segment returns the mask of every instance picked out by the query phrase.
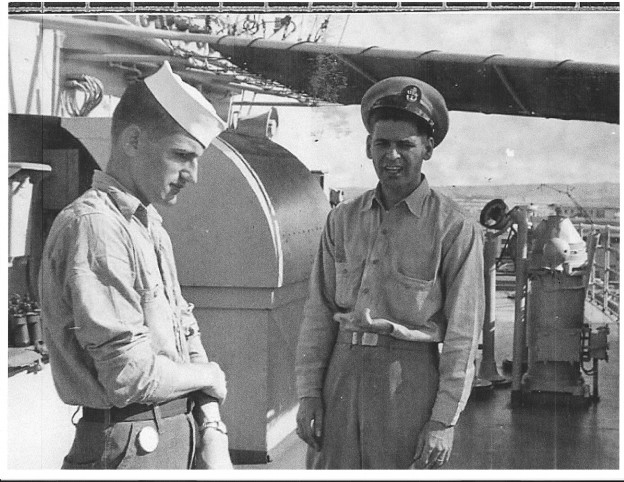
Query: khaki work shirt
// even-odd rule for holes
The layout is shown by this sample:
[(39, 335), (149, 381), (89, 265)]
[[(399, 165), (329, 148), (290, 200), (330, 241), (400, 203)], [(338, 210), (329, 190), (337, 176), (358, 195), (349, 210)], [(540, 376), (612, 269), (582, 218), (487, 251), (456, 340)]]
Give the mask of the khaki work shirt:
[(431, 189), (424, 175), (422, 182), (412, 194), (386, 212), (380, 200), (379, 189), (368, 191), (359, 197), (339, 205), (329, 213), (313, 268), (298, 346), (296, 368), (298, 397), (320, 397), (325, 374), (339, 327), (332, 317), (337, 312), (363, 311), (370, 307), (372, 318), (384, 318), (408, 328), (429, 331), (437, 326), (441, 334), (440, 381), (431, 419), (450, 425), (455, 424), (469, 397), (475, 368), (474, 361), (484, 314), (484, 286), (482, 232), (476, 223), (466, 218), (455, 202)]
[(121, 407), (131, 403), (154, 403), (170, 400), (177, 383), (178, 364), (208, 361), (191, 305), (182, 298), (170, 238), (162, 226), (162, 219), (153, 206), (146, 207), (113, 178), (100, 171), (95, 171), (92, 188), (67, 207), (57, 216), (46, 242), (40, 276), (40, 295), (45, 342), (49, 351), (54, 382), (60, 397), (67, 404), (100, 408)]

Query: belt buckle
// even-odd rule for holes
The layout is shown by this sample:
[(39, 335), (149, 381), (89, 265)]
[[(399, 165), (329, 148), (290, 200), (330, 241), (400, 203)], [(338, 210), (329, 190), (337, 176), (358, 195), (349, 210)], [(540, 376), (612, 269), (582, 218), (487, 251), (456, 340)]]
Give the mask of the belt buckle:
[(377, 333), (364, 332), (363, 334), (362, 332), (361, 344), (364, 346), (377, 346), (378, 344), (379, 337)]

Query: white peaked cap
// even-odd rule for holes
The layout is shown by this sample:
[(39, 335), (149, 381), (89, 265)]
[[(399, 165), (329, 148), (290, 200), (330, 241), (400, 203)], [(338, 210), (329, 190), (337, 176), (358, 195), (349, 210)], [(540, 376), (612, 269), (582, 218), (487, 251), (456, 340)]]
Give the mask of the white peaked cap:
[(184, 129), (201, 143), (205, 148), (228, 126), (217, 114), (211, 103), (196, 89), (182, 80), (179, 75), (173, 73), (167, 60), (158, 71), (144, 79), (146, 85), (160, 104)]

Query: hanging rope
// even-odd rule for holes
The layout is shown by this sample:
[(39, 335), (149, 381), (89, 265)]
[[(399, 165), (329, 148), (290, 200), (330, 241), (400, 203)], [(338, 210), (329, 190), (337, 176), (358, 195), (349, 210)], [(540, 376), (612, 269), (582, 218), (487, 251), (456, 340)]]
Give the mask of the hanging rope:
[(103, 97), (103, 86), (100, 80), (94, 77), (83, 74), (76, 77), (71, 77), (66, 80), (62, 95), (63, 106), (68, 114), (73, 117), (86, 117), (93, 109), (99, 105)]

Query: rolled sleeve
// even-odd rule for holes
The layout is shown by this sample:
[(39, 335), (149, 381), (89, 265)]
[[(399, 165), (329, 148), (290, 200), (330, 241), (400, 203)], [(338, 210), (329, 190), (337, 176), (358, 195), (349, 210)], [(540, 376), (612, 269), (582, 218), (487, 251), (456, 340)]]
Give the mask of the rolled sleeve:
[(443, 275), (446, 294), (444, 306), (444, 313), (448, 323), (440, 359), (440, 379), (438, 393), (433, 407), (431, 419), (450, 425), (455, 425), (469, 397), (475, 370), (474, 364), (478, 341), (484, 314), (484, 300), (485, 296), (483, 270), (483, 246), (481, 233), (472, 222), (464, 221), (458, 232), (453, 234), (454, 239), (445, 255), (443, 262)]
[(140, 296), (134, 289), (134, 274), (133, 251), (129, 240), (119, 235), (119, 228), (104, 216), (82, 216), (77, 222), (74, 248), (67, 258), (69, 276), (65, 288), (73, 306), (74, 330), (75, 336), (82, 349), (88, 352), (100, 383), (112, 403), (117, 406), (123, 406), (135, 402), (155, 402), (168, 399), (171, 394), (171, 385), (175, 383), (175, 363), (165, 357), (154, 353), (149, 329), (145, 326)]
[(181, 324), (184, 331), (188, 346), (189, 354), (191, 363), (206, 363), (209, 361), (201, 339), (198, 322), (193, 314), (194, 305), (182, 299), (182, 304), (184, 305), (181, 311)]

